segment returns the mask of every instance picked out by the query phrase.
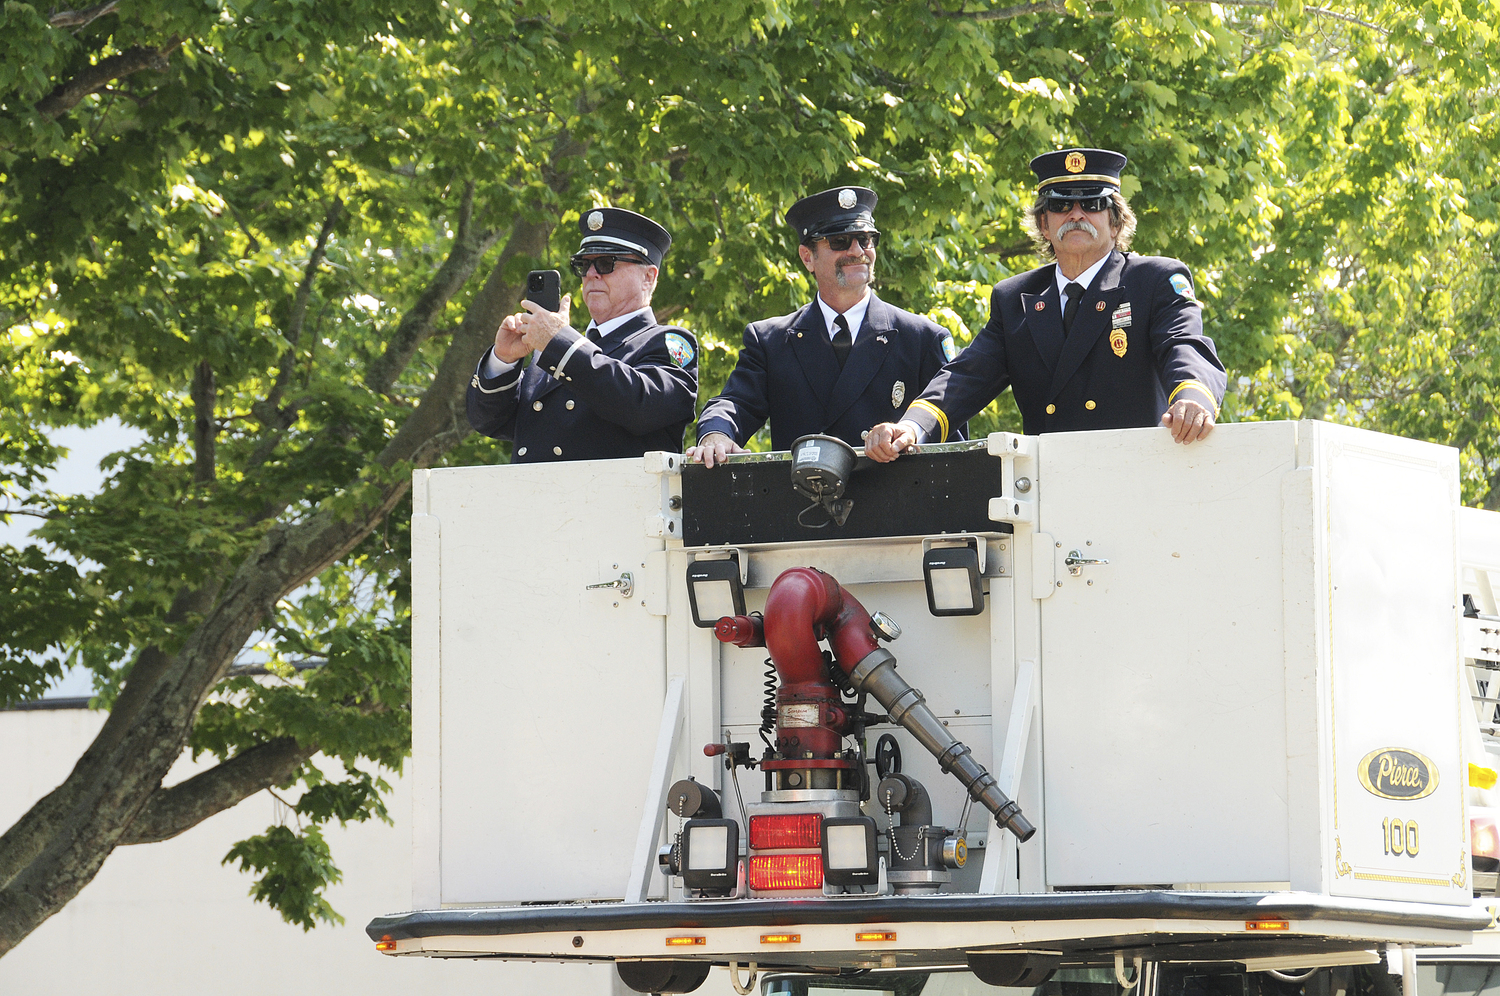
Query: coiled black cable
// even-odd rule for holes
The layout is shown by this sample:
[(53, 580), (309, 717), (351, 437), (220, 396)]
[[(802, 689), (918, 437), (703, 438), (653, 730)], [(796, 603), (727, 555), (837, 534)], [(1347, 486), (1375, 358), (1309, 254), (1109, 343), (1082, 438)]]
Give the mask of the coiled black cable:
[(778, 680), (775, 665), (768, 657), (764, 662), (766, 668), (764, 683), (764, 701), (761, 713), (761, 723), (759, 734), (766, 747), (768, 753), (775, 753), (775, 747), (768, 735), (775, 729), (777, 718), (777, 707), (776, 696)]

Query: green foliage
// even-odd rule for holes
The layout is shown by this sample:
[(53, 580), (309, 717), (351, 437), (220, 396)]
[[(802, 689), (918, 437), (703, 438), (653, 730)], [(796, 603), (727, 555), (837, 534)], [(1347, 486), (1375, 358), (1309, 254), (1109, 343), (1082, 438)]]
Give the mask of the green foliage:
[[(107, 706), (144, 646), (179, 647), (202, 621), (183, 593), (217, 590), (272, 529), (326, 512), (348, 520), (395, 474), (375, 459), (406, 422), (517, 219), (552, 226), (543, 259), (509, 258), (507, 274), (560, 264), (575, 245), (579, 211), (607, 201), (660, 218), (675, 235), (654, 303), (659, 315), (693, 329), (701, 340), (701, 401), (723, 385), (746, 323), (802, 306), (813, 291), (780, 215), (801, 194), (842, 183), (865, 183), (880, 192), (879, 293), (952, 329), (961, 346), (987, 321), (989, 286), (1036, 263), (1019, 223), (1032, 188), (1028, 159), (1063, 144), (1117, 147), (1131, 157), (1125, 188), (1140, 218), (1137, 250), (1179, 256), (1193, 266), (1208, 325), (1232, 374), (1225, 419), (1319, 416), (1460, 446), (1466, 501), (1500, 507), (1500, 337), (1490, 306), (1497, 288), (1497, 2), (1365, 2), (1330, 15), (1294, 2), (1269, 8), (1153, 0), (1069, 1), (1066, 13), (981, 21), (942, 4), (701, 0), (667, 3), (401, 0), (383, 3), (131, 2), (81, 28), (54, 28), (39, 4), (0, 4), (0, 319), (0, 506), (45, 516), (36, 544), (0, 552), (0, 702), (33, 696), (69, 661), (90, 667)], [(384, 816), (382, 771), (398, 771), (409, 748), (408, 508), (400, 505), (345, 558), (280, 601), (243, 657), (266, 674), (231, 673), (202, 708), (190, 748), (222, 759), (284, 735), (323, 752), (294, 776), (298, 824), (241, 843), (229, 857), (260, 876), (255, 893), (304, 927), (336, 917), (321, 892), (337, 876), (318, 826)], [(464, 235), (494, 231), (500, 241), (436, 316), (388, 391), (365, 376)], [(98, 496), (50, 494), (38, 482), (61, 455), (46, 432), (116, 416), (145, 439), (112, 459)], [(57, 113), (44, 112), (55, 87), (136, 46), (166, 54)], [(213, 464), (205, 476), (191, 385), (211, 369)], [(446, 454), (450, 464), (505, 461), (509, 444), (471, 438)], [(1008, 393), (972, 422), (971, 434), (1020, 427)]]
[(284, 919), (309, 931), (320, 921), (341, 925), (345, 919), (334, 910), (323, 896), (325, 888), (342, 880), (342, 874), (334, 863), (331, 852), (317, 827), (312, 825), (298, 832), (283, 824), (269, 828), (266, 833), (238, 842), (221, 863), (238, 862), (241, 871), (252, 871), (261, 875), (249, 891), (256, 902), (264, 902), (281, 913)]

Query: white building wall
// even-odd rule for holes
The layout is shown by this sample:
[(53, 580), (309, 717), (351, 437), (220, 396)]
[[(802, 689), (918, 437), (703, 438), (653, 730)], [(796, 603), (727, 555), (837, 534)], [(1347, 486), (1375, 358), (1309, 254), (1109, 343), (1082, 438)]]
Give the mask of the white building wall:
[[(347, 920), (343, 926), (320, 926), (306, 933), (248, 897), (252, 877), (220, 863), (234, 842), (261, 832), (276, 819), (276, 803), (264, 792), (165, 843), (119, 848), (79, 896), (0, 961), (0, 994), (89, 994), (171, 996), (204, 992), (225, 996), (305, 993), (410, 996), (543, 992), (566, 996), (611, 996), (625, 992), (611, 965), (567, 965), (394, 958), (378, 954), (362, 928), (376, 915), (411, 909), (410, 786), (397, 778), (388, 806), (397, 824), (368, 823), (324, 830), (345, 880), (329, 892), (329, 901)], [(73, 709), (0, 712), (0, 829), (5, 828), (64, 778), (103, 723), (104, 713)], [(726, 973), (719, 969), (698, 992), (708, 995), (731, 992)], [(202, 767), (183, 761), (174, 769), (169, 783), (189, 776)]]

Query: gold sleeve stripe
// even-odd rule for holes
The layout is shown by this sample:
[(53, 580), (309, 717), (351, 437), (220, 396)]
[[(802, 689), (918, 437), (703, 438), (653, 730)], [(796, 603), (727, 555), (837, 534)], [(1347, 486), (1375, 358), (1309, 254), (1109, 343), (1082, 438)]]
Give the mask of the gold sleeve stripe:
[(1169, 406), (1184, 389), (1196, 389), (1206, 396), (1212, 407), (1215, 418), (1219, 415), (1220, 409), (1215, 399), (1212, 391), (1199, 381), (1193, 380), (1181, 382), (1171, 393), (1168, 400)]
[(941, 436), (938, 442), (946, 442), (949, 431), (949, 421), (945, 413), (931, 403), (924, 400), (917, 400), (912, 403), (911, 408), (920, 407), (929, 412), (938, 420)]

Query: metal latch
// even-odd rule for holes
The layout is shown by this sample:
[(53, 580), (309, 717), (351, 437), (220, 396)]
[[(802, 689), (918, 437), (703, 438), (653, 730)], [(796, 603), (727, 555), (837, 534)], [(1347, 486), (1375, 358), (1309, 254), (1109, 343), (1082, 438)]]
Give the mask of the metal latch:
[(1076, 577), (1081, 575), (1083, 566), (1090, 565), (1106, 565), (1110, 562), (1106, 559), (1085, 559), (1079, 550), (1072, 550), (1064, 561), (1070, 575)]
[(619, 589), (623, 597), (630, 598), (634, 589), (633, 573), (623, 571), (619, 578), (613, 581), (587, 585), (585, 590), (602, 589)]

